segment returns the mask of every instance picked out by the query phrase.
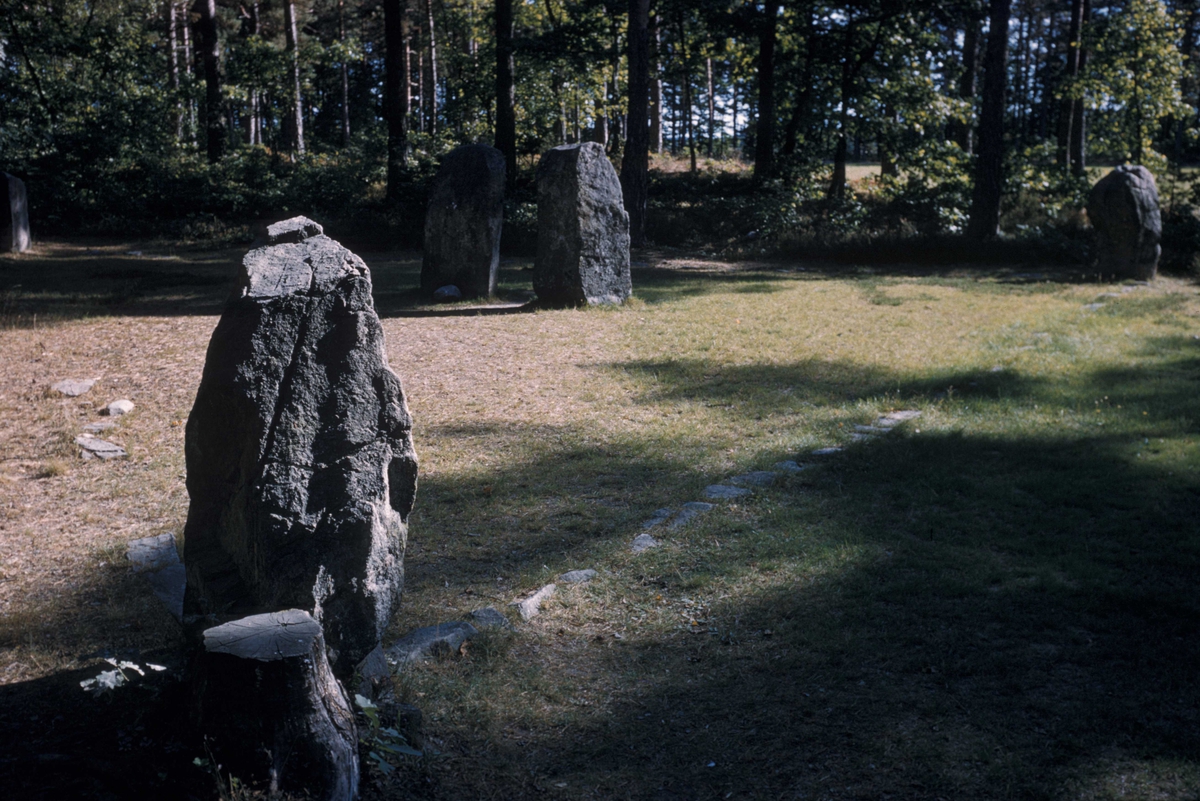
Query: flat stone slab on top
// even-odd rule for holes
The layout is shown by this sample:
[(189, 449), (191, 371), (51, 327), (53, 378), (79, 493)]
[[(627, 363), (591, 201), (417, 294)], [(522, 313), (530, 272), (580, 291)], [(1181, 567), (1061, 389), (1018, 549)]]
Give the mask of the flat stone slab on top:
[(753, 490), (743, 487), (730, 486), (718, 484), (706, 486), (704, 493), (706, 498), (713, 500), (731, 500), (751, 494)]
[(733, 477), (728, 479), (728, 483), (741, 487), (751, 486), (760, 487), (765, 487), (773, 485), (777, 480), (779, 476), (775, 471), (754, 471)]
[(83, 449), (82, 455), (86, 459), (98, 458), (105, 461), (127, 456), (126, 450), (117, 444), (92, 436), (84, 435), (75, 438), (75, 443)]

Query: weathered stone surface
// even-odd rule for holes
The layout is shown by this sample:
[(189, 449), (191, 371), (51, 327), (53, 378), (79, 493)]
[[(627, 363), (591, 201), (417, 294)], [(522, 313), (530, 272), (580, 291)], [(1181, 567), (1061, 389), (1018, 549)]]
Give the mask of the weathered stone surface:
[(812, 455), (817, 456), (823, 456), (832, 455), (840, 452), (844, 449), (839, 446), (829, 446), (812, 451)]
[(915, 419), (921, 416), (921, 412), (917, 410), (899, 410), (886, 413), (878, 418), (874, 425), (881, 427), (893, 427), (907, 421)]
[(776, 463), (773, 465), (776, 470), (792, 473), (798, 473), (805, 469), (805, 466), (800, 464), (794, 460), (786, 460)]
[(116, 421), (108, 420), (103, 420), (101, 421), (94, 421), (83, 426), (84, 432), (92, 434), (98, 434), (117, 425)]
[(559, 581), (566, 584), (581, 584), (586, 583), (598, 575), (596, 570), (592, 569), (581, 569), (567, 572), (559, 576)]
[(751, 494), (751, 490), (747, 488), (716, 484), (717, 485), (709, 485), (705, 490), (705, 497), (714, 500), (730, 500)]
[(127, 544), (127, 556), (135, 572), (143, 574), (155, 595), (177, 620), (181, 620), (186, 579), (185, 570), (179, 558), (174, 536), (168, 532), (160, 535), (133, 540)]
[(1087, 205), (1088, 216), (1096, 231), (1095, 260), (1101, 273), (1122, 278), (1151, 279), (1155, 276), (1161, 249), (1160, 245), (1162, 230), (1158, 191), (1153, 175), (1143, 166), (1123, 165), (1115, 169), (1095, 184), (1089, 194)]
[(648, 529), (663, 523), (670, 519), (673, 514), (673, 510), (669, 508), (661, 508), (656, 510), (653, 517), (643, 523), (643, 528)]
[(317, 223), (303, 216), (299, 216), (268, 225), (266, 229), (266, 245), (272, 245), (290, 243), (299, 243), (309, 238), (323, 234), (323, 227)]
[(505, 615), (498, 610), (492, 607), (485, 607), (468, 613), (469, 622), (479, 629), (496, 628), (506, 630), (511, 630), (514, 628)]
[(125, 399), (110, 402), (100, 413), (113, 417), (121, 416), (134, 411), (135, 405), (132, 401)]
[(477, 635), (478, 631), (472, 624), (462, 621), (454, 621), (415, 629), (406, 634), (385, 651), (389, 662), (399, 666), (414, 662), (423, 661), (439, 656), (452, 654), (458, 650), (463, 643)]
[(448, 284), (454, 285), (467, 297), (487, 297), (495, 293), (498, 271), (506, 168), (503, 154), (495, 148), (480, 144), (458, 146), (445, 157), (435, 177), (429, 199), (425, 224), (425, 240), (420, 289), (429, 293)]
[(630, 548), (633, 553), (640, 553), (659, 546), (660, 542), (655, 538), (649, 534), (644, 533), (637, 536), (631, 543)]
[(689, 523), (695, 518), (700, 515), (710, 511), (715, 508), (713, 504), (705, 502), (688, 502), (683, 504), (680, 512), (670, 524), (670, 528), (679, 528)]
[[(417, 464), (411, 438), (411, 421), (398, 378), (387, 365), (382, 330), (372, 302), (370, 274), (362, 259), (319, 233), (307, 239), (251, 250), (245, 258), (238, 284), (210, 341), (201, 384), (186, 429), (187, 485), (191, 501), (184, 535), (187, 582), (185, 617), (188, 621), (267, 608), (312, 607), (337, 658), (333, 668), (344, 678), (379, 642), (381, 633), (400, 597), (407, 523), (415, 495)], [(289, 221), (291, 230), (310, 230), (304, 222)]]
[(68, 397), (76, 397), (86, 393), (95, 385), (97, 379), (87, 379), (81, 380), (65, 379), (50, 386), (51, 390)]
[(92, 458), (98, 458), (102, 460), (108, 460), (127, 456), (125, 449), (114, 443), (89, 435), (83, 435), (75, 438), (75, 443), (83, 448), (82, 455), (85, 459)]
[(548, 584), (539, 589), (532, 595), (522, 600), (514, 602), (511, 605), (516, 607), (523, 620), (527, 621), (538, 615), (541, 610), (541, 605), (551, 597), (552, 597), (556, 590), (556, 584)]
[(538, 245), (534, 268), (533, 285), (540, 301), (552, 305), (610, 304), (624, 302), (632, 293), (629, 260), (629, 224), (617, 175), (601, 146), (595, 142), (554, 148), (543, 156), (538, 167)]
[(26, 189), (23, 181), (7, 173), (0, 173), (4, 180), (6, 190), (2, 195), (7, 201), (6, 205), (0, 208), (0, 252), (24, 252), (31, 246)]

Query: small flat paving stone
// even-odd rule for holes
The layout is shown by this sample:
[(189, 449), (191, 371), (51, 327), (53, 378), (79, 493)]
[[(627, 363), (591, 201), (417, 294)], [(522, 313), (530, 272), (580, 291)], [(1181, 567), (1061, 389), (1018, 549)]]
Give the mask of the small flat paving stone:
[(185, 569), (179, 558), (174, 536), (168, 532), (159, 535), (137, 539), (127, 543), (127, 557), (136, 573), (143, 574), (155, 595), (178, 621), (182, 621), (183, 601), (186, 582)]
[(583, 584), (588, 582), (599, 574), (593, 569), (579, 569), (567, 572), (559, 576), (559, 581), (566, 584)]
[(890, 432), (891, 428), (886, 426), (866, 425), (857, 425), (853, 427), (856, 432), (870, 435), (885, 434)]
[(881, 416), (873, 425), (887, 427), (892, 427), (904, 422), (917, 418), (921, 416), (921, 412), (917, 410), (901, 410), (889, 412)]
[(778, 478), (778, 474), (773, 471), (754, 471), (733, 477), (728, 480), (730, 484), (741, 487), (750, 486), (765, 487), (770, 486), (775, 483)]
[(679, 528), (689, 523), (698, 516), (710, 511), (715, 508), (714, 504), (697, 501), (683, 504), (681, 510), (671, 523), (669, 527), (673, 529)]
[(633, 553), (641, 553), (660, 546), (660, 542), (649, 534), (643, 533), (635, 538), (631, 543), (630, 548)]
[(797, 473), (803, 471), (806, 467), (793, 460), (786, 460), (773, 464), (774, 470), (790, 473)]
[(109, 403), (100, 413), (113, 417), (121, 416), (134, 411), (135, 405), (132, 401), (125, 399), (121, 399)]
[(85, 433), (98, 434), (117, 425), (116, 421), (106, 420), (94, 421), (83, 426), (83, 430)]
[(76, 397), (86, 393), (95, 385), (97, 379), (65, 379), (51, 385), (51, 390), (55, 391), (62, 395), (70, 397)]
[(485, 607), (468, 613), (467, 617), (470, 623), (479, 629), (493, 629), (514, 630), (514, 626), (503, 613), (493, 607)]
[(830, 446), (812, 451), (812, 455), (817, 456), (823, 456), (835, 454), (840, 452), (844, 449), (840, 446)]
[(96, 458), (106, 461), (127, 456), (125, 449), (114, 443), (88, 435), (90, 436), (80, 436), (75, 439), (75, 443), (83, 448), (83, 457), (87, 459)]
[(514, 601), (511, 605), (516, 607), (523, 620), (528, 621), (540, 614), (542, 604), (554, 595), (556, 588), (556, 584), (547, 584), (538, 590), (532, 595), (520, 601)]
[(654, 511), (653, 517), (643, 523), (643, 529), (649, 529), (660, 524), (664, 523), (671, 518), (674, 513), (672, 509), (668, 508), (661, 508)]
[(730, 500), (751, 494), (752, 491), (748, 488), (717, 484), (707, 486), (704, 492), (706, 498), (713, 500)]
[(427, 661), (438, 656), (456, 653), (464, 642), (476, 636), (479, 630), (466, 621), (452, 621), (414, 630), (404, 635), (390, 647), (385, 650), (386, 657), (391, 664), (400, 667), (413, 663)]
[(1093, 303), (1085, 304), (1083, 307), (1084, 310), (1091, 311), (1095, 311), (1102, 308), (1107, 304), (1100, 302), (1095, 302)]

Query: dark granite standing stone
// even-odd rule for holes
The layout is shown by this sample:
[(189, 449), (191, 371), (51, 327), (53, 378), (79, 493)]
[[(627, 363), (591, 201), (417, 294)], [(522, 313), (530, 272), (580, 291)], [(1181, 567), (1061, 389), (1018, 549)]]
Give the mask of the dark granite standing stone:
[(629, 254), (629, 218), (624, 209), (618, 176), (600, 145), (595, 142), (554, 148), (543, 156), (538, 167), (538, 244), (532, 283), (540, 301), (552, 305), (608, 304), (625, 302), (632, 293)]
[(486, 297), (494, 294), (497, 281), (506, 171), (504, 156), (499, 150), (481, 143), (457, 147), (446, 156), (435, 177), (428, 204), (425, 225), (425, 240), (420, 289), (428, 294), (448, 285), (456, 286), (465, 297)]
[(311, 221), (300, 218), (269, 228), (268, 246), (248, 252), (237, 284), (209, 344), (202, 380), (186, 429), (187, 488), (191, 499), (183, 542), (187, 577), (184, 619), (192, 628), (251, 613), (291, 607), (313, 609), (332, 652), (335, 673), (344, 678), (375, 647), (400, 597), (407, 523), (416, 490), (417, 464), (411, 438), (411, 421), (399, 380), (386, 363), (381, 324), (373, 308), (369, 270), (360, 258), (328, 237)]
[(1157, 187), (1153, 176), (1145, 167), (1125, 165), (1116, 168), (1093, 186), (1088, 197), (1087, 213), (1096, 231), (1096, 263), (1101, 273), (1121, 278), (1148, 280), (1155, 277), (1159, 257), (1162, 228)]
[(29, 249), (31, 242), (28, 215), (26, 189), (23, 181), (8, 173), (0, 173), (3, 177), (6, 187), (7, 206), (0, 210), (0, 252), (23, 252)]

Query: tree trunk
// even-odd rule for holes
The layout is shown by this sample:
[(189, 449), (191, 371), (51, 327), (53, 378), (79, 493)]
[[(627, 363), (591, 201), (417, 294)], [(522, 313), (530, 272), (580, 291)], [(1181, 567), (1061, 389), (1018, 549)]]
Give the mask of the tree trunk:
[(496, 69), (496, 118), (494, 144), (504, 155), (506, 162), (506, 181), (510, 189), (514, 186), (517, 173), (515, 117), (515, 92), (514, 77), (515, 67), (513, 41), (514, 22), (513, 0), (495, 0)]
[(706, 57), (706, 80), (707, 102), (707, 137), (706, 156), (711, 159), (714, 154), (713, 150), (715, 134), (715, 111), (713, 69), (711, 57)]
[(306, 612), (294, 609), (239, 619), (204, 631), (203, 649), (197, 654), (192, 679), (196, 717), (222, 767), (232, 774), (268, 780), (271, 797), (288, 790), (326, 801), (351, 801), (358, 796), (359, 772), (357, 732), (353, 712), (345, 692), (330, 670), (321, 624)]
[(797, 96), (785, 130), (784, 141), (781, 151), (784, 155), (793, 155), (797, 148), (800, 129), (807, 117), (811, 100), (813, 80), (814, 23), (812, 10), (805, 10), (805, 61)]
[(438, 71), (437, 49), (434, 16), (432, 6), (432, 0), (425, 0), (425, 12), (428, 35), (429, 49), (429, 61), (430, 67), (427, 74), (427, 83), (426, 87), (428, 116), (427, 130), (431, 134), (436, 134), (438, 129), (438, 103), (437, 99)]
[(855, 25), (852, 20), (845, 28), (842, 60), (841, 93), (839, 124), (833, 166), (833, 174), (827, 197), (840, 199), (844, 197), (846, 185), (846, 165), (848, 141), (849, 108), (854, 74), (854, 48)]
[(661, 36), (656, 15), (650, 15), (648, 24), (650, 45), (648, 73), (650, 77), (650, 116), (649, 149), (655, 153), (661, 153), (663, 148), (663, 86), (660, 69)]
[(295, 10), (293, 0), (284, 0), (285, 38), (286, 50), (289, 64), (290, 104), (288, 111), (286, 134), (289, 148), (297, 155), (303, 155), (305, 151), (304, 139), (303, 116), (298, 49), (298, 37)]
[[(1086, 111), (1082, 95), (1072, 107), (1072, 119), (1070, 128), (1069, 149), (1069, 158), (1072, 174), (1078, 177), (1083, 177), (1086, 172)], [(1083, 27), (1090, 21), (1090, 0), (1082, 0), (1082, 11), (1081, 38)], [(1088, 57), (1087, 51), (1081, 47), (1078, 56), (1078, 72), (1082, 73), (1085, 69)]]
[(193, 8), (199, 15), (198, 27), (205, 77), (205, 112), (206, 150), (208, 161), (214, 163), (219, 162), (225, 153), (227, 121), (224, 114), (224, 103), (222, 97), (218, 37), (215, 0), (197, 0)]
[(758, 73), (758, 104), (754, 167), (753, 174), (756, 181), (764, 181), (771, 177), (774, 171), (774, 155), (773, 148), (775, 116), (774, 83), (776, 32), (780, 2), (769, 2), (765, 4), (764, 17), (760, 23), (760, 42)]
[(998, 234), (1001, 195), (1003, 189), (1004, 117), (1007, 79), (1006, 68), (1008, 45), (1008, 29), (1012, 0), (990, 0), (990, 25), (984, 61), (984, 78), (979, 136), (979, 149), (976, 165), (967, 236), (978, 241), (994, 237)]
[(176, 0), (166, 0), (164, 7), (167, 29), (169, 82), (175, 106), (174, 117), (176, 142), (182, 141), (183, 125), (183, 110), (180, 97), (180, 81), (178, 59), (177, 24)]
[(649, 0), (629, 0), (628, 15), (628, 128), (620, 175), (625, 209), (629, 216), (630, 245), (638, 248), (645, 244), (645, 228), (648, 192), (648, 156), (650, 144), (648, 121), (650, 97), (649, 50)]
[[(350, 143), (351, 132), (350, 125), (349, 90), (349, 76), (348, 65), (344, 57), (340, 66), (341, 88), (341, 139), (343, 148), (348, 147)], [(346, 35), (345, 30), (345, 15), (344, 0), (338, 0), (339, 26), (339, 42), (345, 46)]]
[[(958, 90), (959, 97), (973, 105), (977, 90), (977, 83), (979, 52), (979, 44), (982, 20), (972, 12), (964, 36), (963, 59), (963, 73), (960, 79)], [(972, 154), (974, 145), (973, 127), (970, 114), (966, 120), (958, 124), (956, 140), (961, 149), (968, 154)]]
[(408, 52), (409, 42), (409, 28), (406, 0), (384, 0), (385, 72), (385, 110), (388, 132), (387, 194), (393, 200), (398, 199), (400, 187), (406, 171), (408, 150), (408, 123), (410, 94)]

